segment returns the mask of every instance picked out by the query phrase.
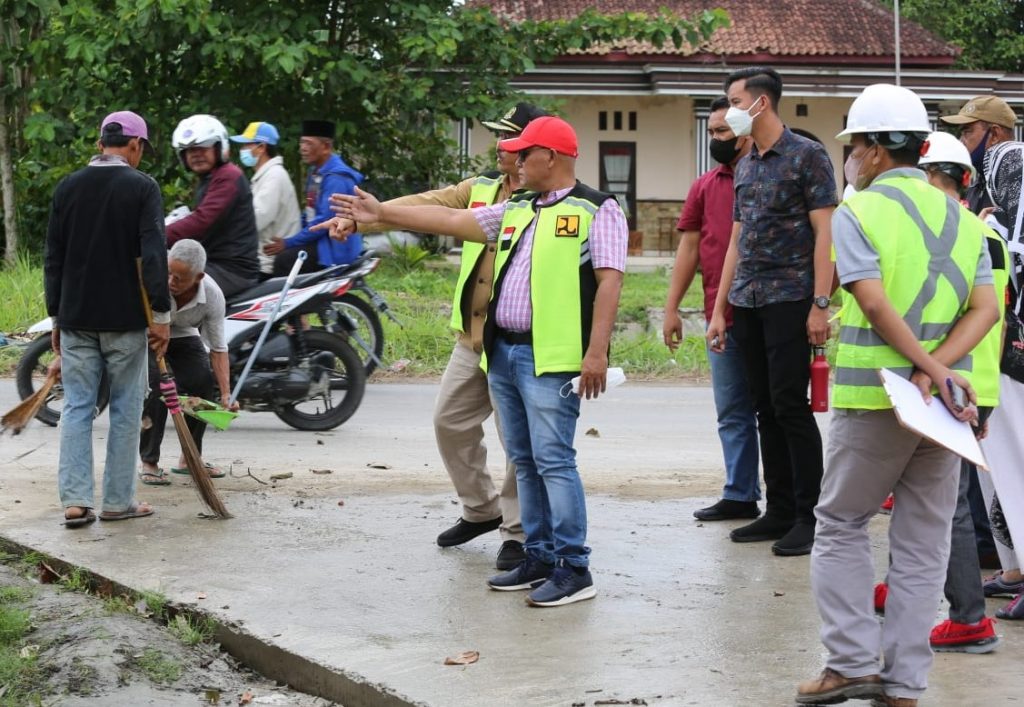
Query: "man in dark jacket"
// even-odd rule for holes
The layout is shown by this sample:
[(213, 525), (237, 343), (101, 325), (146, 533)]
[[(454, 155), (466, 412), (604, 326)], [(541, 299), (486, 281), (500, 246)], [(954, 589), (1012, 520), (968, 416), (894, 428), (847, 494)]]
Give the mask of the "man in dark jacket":
[(145, 121), (134, 113), (123, 111), (108, 115), (101, 125), (100, 153), (86, 166), (61, 181), (54, 192), (47, 236), (44, 267), (46, 308), (54, 323), (52, 338), (54, 351), (60, 355), (65, 403), (61, 418), (58, 484), (67, 527), (80, 527), (95, 520), (92, 445), (92, 425), (95, 403), (104, 370), (110, 384), (110, 422), (105, 463), (101, 520), (117, 520), (152, 515), (153, 508), (135, 500), (135, 455), (139, 440), (142, 406), (146, 388), (147, 324), (140, 287), (137, 262), (141, 259), (143, 283), (152, 307), (154, 324), (149, 330), (149, 343), (159, 357), (167, 349), (170, 306), (160, 188), (152, 178), (137, 170), (144, 149), (152, 150)]
[(257, 283), (259, 278), (258, 239), (255, 215), (249, 183), (239, 167), (229, 161), (228, 133), (218, 119), (208, 115), (194, 115), (180, 122), (174, 133), (172, 143), (184, 166), (201, 178), (196, 191), (195, 209), (187, 216), (167, 226), (167, 248), (185, 238), (197, 240), (204, 246), (207, 254), (206, 272), (211, 275), (227, 298)]
[(310, 272), (334, 265), (350, 263), (356, 259), (362, 250), (362, 237), (357, 233), (342, 242), (332, 239), (326, 230), (314, 231), (312, 227), (334, 217), (330, 204), (330, 197), (332, 193), (354, 194), (354, 188), (363, 182), (365, 176), (348, 165), (332, 150), (336, 127), (332, 122), (317, 120), (305, 120), (302, 125), (300, 152), (303, 162), (312, 167), (307, 179), (304, 207), (302, 213), (302, 230), (287, 238), (273, 240), (264, 247), (264, 253), (275, 256), (274, 276), (287, 275), (301, 250), (305, 250), (308, 255), (301, 272)]

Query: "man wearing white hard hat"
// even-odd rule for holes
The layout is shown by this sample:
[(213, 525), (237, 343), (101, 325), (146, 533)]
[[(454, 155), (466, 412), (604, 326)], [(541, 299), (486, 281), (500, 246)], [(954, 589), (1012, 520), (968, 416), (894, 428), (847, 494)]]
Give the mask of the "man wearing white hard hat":
[[(950, 550), (944, 592), (949, 605), (949, 617), (932, 629), (930, 640), (933, 650), (940, 652), (988, 653), (999, 644), (992, 620), (985, 616), (985, 591), (979, 581), (980, 565), (968, 492), (972, 474), (977, 473), (975, 465), (965, 459), (960, 462), (959, 486), (950, 539)], [(974, 182), (977, 173), (968, 150), (962, 142), (947, 132), (934, 132), (927, 140), (919, 165), (927, 174), (929, 182), (955, 201), (967, 206), (963, 199), (966, 191)], [(1003, 326), (1000, 318), (971, 353), (973, 366), (967, 377), (976, 389), (980, 425), (984, 425), (1000, 398), (999, 368)], [(1009, 275), (1007, 246), (997, 233), (986, 227), (985, 232), (997, 301), (1003, 302)], [(875, 586), (876, 610), (883, 609), (888, 586), (884, 583)]]
[[(917, 96), (905, 88), (880, 83), (866, 88), (849, 109), (847, 128), (836, 137), (854, 147), (844, 170), (857, 189), (833, 214), (832, 227), (838, 276), (850, 296), (841, 314), (827, 463), (816, 513), (816, 540), (811, 557), (812, 590), (822, 619), (821, 638), (828, 655), (822, 675), (799, 684), (796, 701), (801, 704), (829, 704), (852, 698), (873, 698), (878, 706), (915, 707), (925, 688), (933, 657), (928, 640), (948, 561), (951, 523), (956, 504), (959, 459), (955, 454), (900, 425), (877, 372), (882, 367), (913, 381), (927, 400), (937, 393), (955, 417), (965, 421), (976, 415), (976, 394), (964, 374), (971, 370), (970, 352), (1000, 318), (983, 227), (967, 210), (930, 185), (916, 165), (931, 128), (925, 107)], [(891, 491), (896, 497), (889, 530), (891, 559), (886, 619), (881, 629), (872, 609), (874, 570), (868, 524)]]

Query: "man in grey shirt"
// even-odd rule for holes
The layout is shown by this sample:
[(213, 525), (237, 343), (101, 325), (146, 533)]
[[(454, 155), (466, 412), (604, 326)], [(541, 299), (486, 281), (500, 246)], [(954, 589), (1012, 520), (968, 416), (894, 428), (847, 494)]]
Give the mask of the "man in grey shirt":
[[(204, 273), (206, 262), (205, 250), (197, 240), (185, 239), (175, 243), (168, 255), (169, 288), (171, 295), (171, 317), (170, 340), (165, 358), (174, 376), (180, 392), (206, 399), (213, 398), (215, 380), (221, 405), (237, 410), (237, 404), (229, 406), (230, 390), (228, 349), (224, 334), (225, 298), (216, 282)], [(139, 474), (141, 482), (148, 485), (168, 485), (170, 481), (158, 463), (167, 415), (167, 410), (159, 394), (160, 375), (155, 358), (151, 356), (149, 363), (149, 394), (144, 411), (152, 424), (141, 433), (140, 444), (141, 468)], [(206, 423), (189, 416), (186, 422), (197, 447), (201, 454)], [(189, 474), (183, 459), (179, 458), (177, 466), (170, 469), (172, 473)], [(212, 478), (221, 478), (225, 473), (206, 463), (206, 470)]]

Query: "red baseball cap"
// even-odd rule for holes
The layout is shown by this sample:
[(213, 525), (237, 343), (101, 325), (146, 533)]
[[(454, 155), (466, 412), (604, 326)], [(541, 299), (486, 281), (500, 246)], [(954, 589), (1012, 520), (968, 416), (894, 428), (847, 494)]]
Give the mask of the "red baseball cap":
[(507, 152), (518, 152), (534, 146), (544, 147), (574, 158), (578, 157), (578, 143), (576, 134), (571, 125), (561, 118), (550, 116), (544, 116), (533, 120), (523, 130), (521, 134), (516, 137), (499, 141), (498, 148)]

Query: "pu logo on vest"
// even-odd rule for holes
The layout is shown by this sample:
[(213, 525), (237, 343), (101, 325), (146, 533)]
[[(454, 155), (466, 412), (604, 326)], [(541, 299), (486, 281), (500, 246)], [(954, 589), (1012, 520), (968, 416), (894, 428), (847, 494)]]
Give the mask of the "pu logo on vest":
[(555, 237), (579, 237), (580, 217), (577, 215), (562, 215), (557, 217), (555, 228)]
[(515, 233), (516, 228), (513, 225), (505, 228), (502, 232), (500, 240), (500, 250), (507, 250), (511, 248), (512, 242), (512, 238)]

